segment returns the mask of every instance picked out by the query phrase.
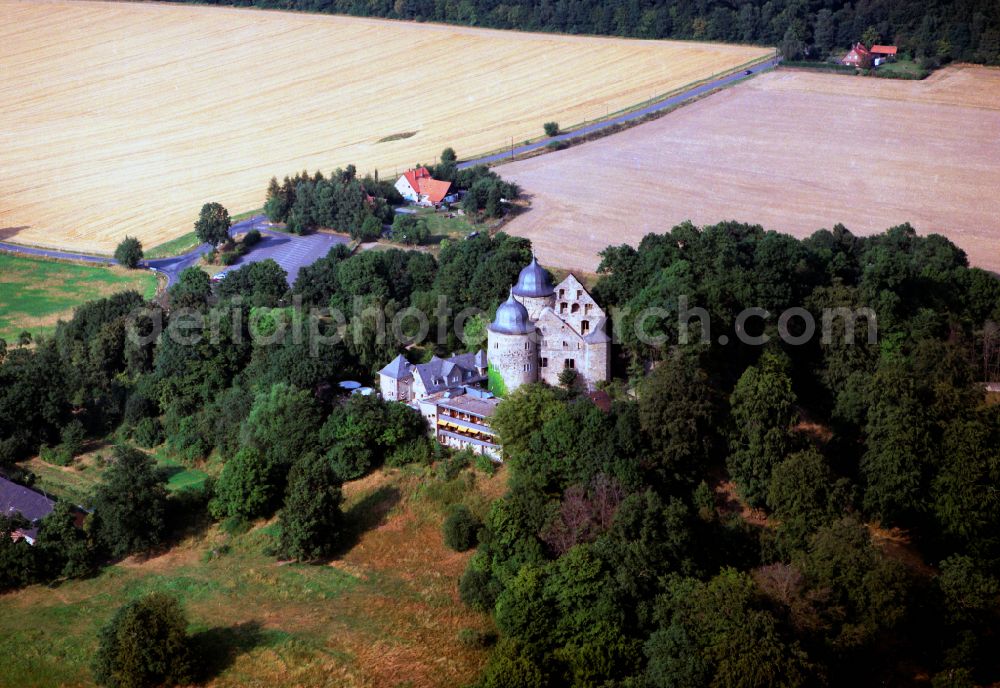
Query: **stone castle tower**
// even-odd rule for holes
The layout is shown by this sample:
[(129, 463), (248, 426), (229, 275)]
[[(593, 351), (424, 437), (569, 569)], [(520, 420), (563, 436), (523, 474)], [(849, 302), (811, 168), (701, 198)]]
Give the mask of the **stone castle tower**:
[(610, 379), (610, 338), (606, 332), (606, 315), (572, 273), (557, 286), (553, 287), (548, 273), (533, 256), (531, 263), (522, 270), (506, 301), (498, 308), (495, 319), (488, 328), (488, 343), (487, 356), (491, 373), (503, 381), (503, 392), (510, 392), (521, 385), (541, 380), (557, 386), (560, 373), (566, 368), (575, 370), (584, 386), (590, 389), (598, 382)]

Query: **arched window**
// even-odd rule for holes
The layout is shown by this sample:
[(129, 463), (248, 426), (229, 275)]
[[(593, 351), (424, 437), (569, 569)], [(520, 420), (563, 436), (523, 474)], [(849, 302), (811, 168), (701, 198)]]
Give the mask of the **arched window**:
[(571, 307), (571, 313), (575, 313), (579, 312), (580, 308), (580, 304), (578, 303), (573, 303)]

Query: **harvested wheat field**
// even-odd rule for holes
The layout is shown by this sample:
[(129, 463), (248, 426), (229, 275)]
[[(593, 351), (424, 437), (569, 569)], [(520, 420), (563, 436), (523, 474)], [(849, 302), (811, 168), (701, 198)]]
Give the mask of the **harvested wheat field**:
[(506, 230), (531, 239), (542, 261), (558, 267), (596, 270), (599, 251), (609, 244), (636, 243), (647, 233), (664, 231), (687, 219), (704, 225), (733, 218), (802, 237), (840, 222), (857, 234), (871, 234), (908, 221), (922, 234), (941, 233), (966, 250), (973, 265), (1000, 272), (1000, 69), (961, 66), (939, 71), (921, 83), (782, 70), (759, 77), (686, 106), (661, 119), (588, 144), (500, 167), (501, 174), (519, 183), (531, 198), (532, 209), (508, 225)]
[(541, 134), (543, 121), (556, 120), (565, 126), (606, 114), (769, 54), (753, 47), (530, 34), (329, 16), (213, 7), (31, 0), (0, 0), (0, 181), (4, 190), (0, 212), (0, 240), (109, 253), (126, 233), (139, 237), (148, 248), (190, 230), (201, 204), (217, 200), (236, 212), (260, 206), (270, 176), (355, 164), (361, 172), (378, 169), (385, 177), (418, 161), (432, 161), (449, 144), (466, 158)]

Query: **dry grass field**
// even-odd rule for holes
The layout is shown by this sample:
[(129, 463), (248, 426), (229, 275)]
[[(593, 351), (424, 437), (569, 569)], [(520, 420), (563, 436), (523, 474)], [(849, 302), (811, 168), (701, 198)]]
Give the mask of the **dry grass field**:
[(248, 533), (230, 536), (215, 527), (187, 538), (159, 556), (148, 559), (131, 558), (107, 568), (93, 578), (66, 582), (56, 587), (34, 586), (0, 596), (0, 649), (6, 658), (0, 673), (0, 687), (92, 686), (90, 667), (99, 629), (121, 604), (151, 591), (177, 594), (186, 609), (197, 643), (210, 657), (213, 665), (205, 685), (215, 688), (286, 686), (369, 688), (408, 686), (415, 688), (451, 688), (473, 682), (488, 658), (488, 649), (460, 642), (459, 631), (492, 632), (490, 617), (470, 610), (458, 600), (457, 582), (472, 553), (456, 553), (445, 547), (441, 533), (445, 501), (460, 500), (481, 515), (505, 489), (505, 473), (490, 477), (478, 473), (470, 486), (468, 471), (449, 484), (413, 474), (413, 470), (384, 469), (344, 486), (348, 523), (360, 522), (361, 531), (348, 550), (328, 565), (286, 564), (264, 554), (277, 525), (260, 523)]
[(942, 233), (968, 252), (971, 264), (1000, 272), (1000, 69), (961, 66), (939, 71), (923, 82), (894, 81), (785, 70), (762, 76), (699, 101), (658, 120), (594, 142), (498, 168), (502, 175), (519, 183), (531, 198), (532, 209), (509, 224), (506, 231), (531, 238), (542, 261), (555, 266), (595, 271), (599, 253), (607, 244), (636, 243), (647, 233), (664, 231), (685, 220), (706, 224), (729, 219), (751, 222), (802, 237), (840, 222), (857, 234), (871, 234), (908, 221), (922, 234)]
[(768, 54), (752, 47), (529, 34), (351, 18), (212, 7), (33, 0), (0, 0), (0, 189), (0, 240), (109, 253), (126, 233), (139, 237), (147, 248), (189, 231), (202, 203), (217, 200), (236, 212), (260, 206), (270, 176), (355, 164), (361, 172), (378, 169), (385, 177), (418, 161), (432, 161), (447, 144), (466, 157), (542, 134), (542, 122), (554, 119), (566, 126), (606, 114)]

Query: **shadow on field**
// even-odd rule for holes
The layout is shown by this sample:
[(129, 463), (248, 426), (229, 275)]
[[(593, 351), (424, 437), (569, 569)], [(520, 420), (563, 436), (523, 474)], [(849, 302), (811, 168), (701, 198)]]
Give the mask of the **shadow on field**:
[(229, 627), (215, 627), (193, 634), (192, 645), (201, 656), (201, 680), (205, 681), (217, 677), (234, 663), (237, 657), (265, 644), (267, 637), (258, 621), (248, 621)]
[(0, 227), (0, 241), (6, 240), (10, 239), (14, 237), (21, 231), (29, 228), (29, 226), (18, 226), (16, 227)]
[(398, 488), (391, 486), (383, 486), (371, 492), (344, 513), (344, 536), (332, 559), (338, 558), (358, 544), (363, 534), (384, 524), (388, 515), (401, 499), (401, 493)]

